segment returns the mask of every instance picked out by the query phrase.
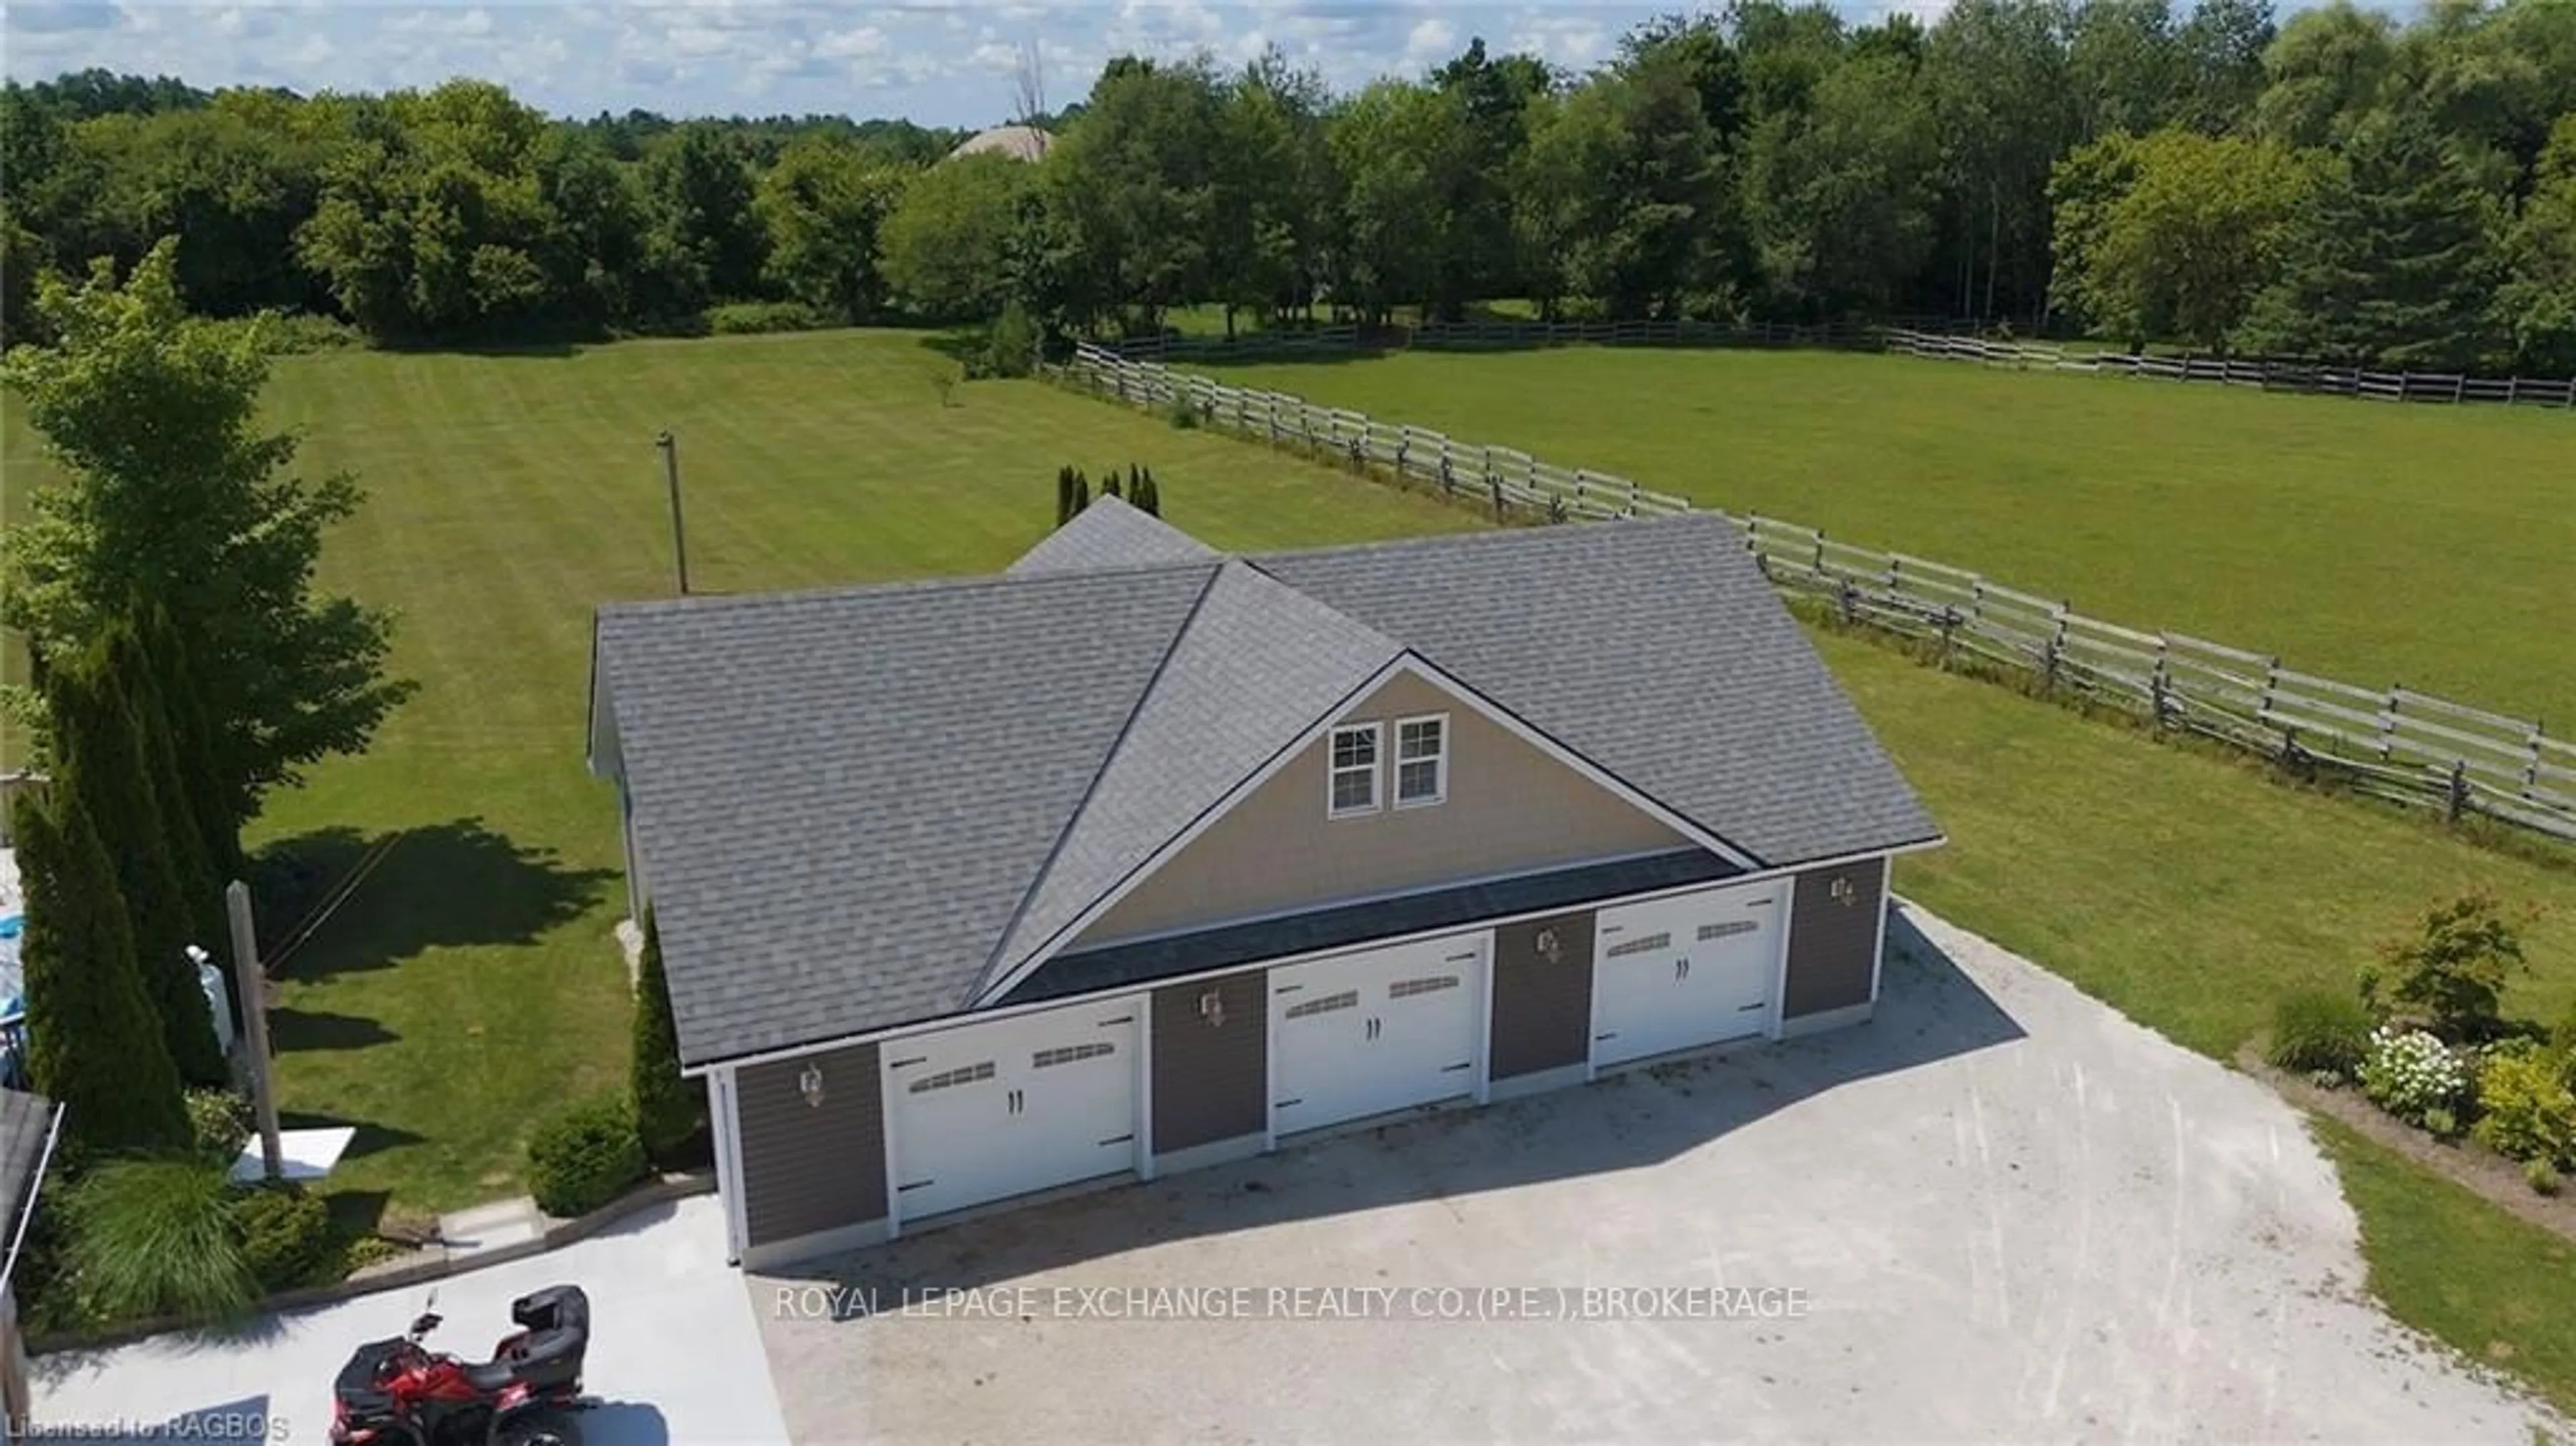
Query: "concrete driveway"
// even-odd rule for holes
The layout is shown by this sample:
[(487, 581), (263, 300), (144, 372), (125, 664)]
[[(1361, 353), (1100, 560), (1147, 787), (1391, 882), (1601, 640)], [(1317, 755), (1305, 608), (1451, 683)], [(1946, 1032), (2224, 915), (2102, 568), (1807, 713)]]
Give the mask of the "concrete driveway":
[[(722, 1207), (709, 1196), (648, 1209), (585, 1241), (537, 1258), (490, 1267), (437, 1282), (436, 1308), (445, 1321), (429, 1344), (470, 1358), (483, 1357), (510, 1327), (509, 1301), (545, 1284), (575, 1282), (591, 1296), (594, 1320), (584, 1384), (600, 1404), (580, 1418), (585, 1446), (771, 1446), (787, 1440), (742, 1279), (724, 1260)], [(237, 1336), (165, 1336), (103, 1351), (50, 1355), (34, 1362), (34, 1410), (40, 1428), (113, 1427), (138, 1440), (202, 1442), (258, 1440), (313, 1446), (326, 1440), (333, 1378), (355, 1345), (400, 1333), (423, 1307), (427, 1287), (391, 1291), (297, 1314), (262, 1319)], [(244, 1435), (244, 1418), (267, 1418), (268, 1435)], [(174, 1422), (195, 1427), (184, 1435), (162, 1430)]]
[(1859, 1030), (1332, 1140), (1272, 1157), (931, 1232), (803, 1274), (756, 1278), (753, 1296), (788, 1424), (798, 1442), (1465, 1441), (2489, 1441), (2526, 1446), (2545, 1415), (2393, 1326), (2362, 1292), (2355, 1219), (2297, 1115), (2261, 1087), (2132, 1024), (2030, 964), (1908, 909), (1877, 1021)]

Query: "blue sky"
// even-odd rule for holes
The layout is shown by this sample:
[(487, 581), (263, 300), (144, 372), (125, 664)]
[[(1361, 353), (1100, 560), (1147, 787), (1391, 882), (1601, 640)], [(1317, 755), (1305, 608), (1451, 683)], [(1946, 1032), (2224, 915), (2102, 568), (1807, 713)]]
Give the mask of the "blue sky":
[[(1415, 74), (1483, 34), (1491, 50), (1529, 50), (1576, 69), (1606, 57), (1621, 32), (1648, 15), (1688, 3), (1359, 3), (1337, 0), (912, 0), (891, 4), (810, 4), (784, 0), (674, 0), (645, 4), (536, 4), (491, 0), (285, 0), (281, 3), (190, 3), (186, 0), (7, 0), (0, 21), (6, 75), (27, 81), (86, 67), (178, 75), (195, 85), (277, 84), (303, 91), (426, 86), (460, 73), (498, 80), (538, 107), (567, 115), (640, 107), (677, 115), (811, 111), (909, 117), (925, 124), (978, 126), (1004, 120), (1013, 106), (1015, 50), (1033, 42), (1043, 51), (1049, 103), (1077, 100), (1111, 54), (1179, 55), (1205, 49), (1230, 65), (1273, 44), (1343, 88), (1384, 73)], [(1859, 20), (1897, 9), (1933, 19), (1950, 0), (1844, 0), (1843, 12)]]

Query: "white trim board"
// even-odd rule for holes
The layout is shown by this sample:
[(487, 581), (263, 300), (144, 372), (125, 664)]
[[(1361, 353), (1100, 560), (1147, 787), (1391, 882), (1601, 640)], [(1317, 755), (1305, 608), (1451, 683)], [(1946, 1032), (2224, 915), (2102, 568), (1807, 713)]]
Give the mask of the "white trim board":
[(1840, 867), (1863, 861), (1928, 851), (1946, 844), (1945, 835), (1914, 843), (1833, 856), (1712, 880), (1700, 880), (1582, 903), (1527, 910), (1401, 935), (1391, 935), (1307, 953), (1236, 962), (1117, 986), (1088, 995), (1073, 995), (1035, 1002), (967, 1011), (934, 1019), (913, 1021), (682, 1067), (683, 1077), (697, 1077), (721, 1068), (741, 1068), (1036, 1011), (1063, 1007), (1080, 1001), (1140, 990), (1148, 993), (1169, 986), (1296, 963), (1333, 954), (1395, 945), (1556, 915), (1580, 908), (1596, 908), (1646, 901), (1723, 885), (1738, 885)]
[[(1019, 962), (1009, 967), (976, 995), (972, 1006), (980, 1008), (995, 1004), (1268, 781), (1282, 771), (1318, 739), (1346, 723), (1352, 709), (1399, 676), (1409, 675), (1439, 690), (1537, 750), (1694, 843), (1747, 871), (1758, 867), (1758, 860), (1656, 801), (1475, 692), (1409, 649), (1390, 661), (1169, 840), (1149, 854), (1121, 880)], [(1387, 751), (1382, 731), (1379, 754), (1382, 768)]]

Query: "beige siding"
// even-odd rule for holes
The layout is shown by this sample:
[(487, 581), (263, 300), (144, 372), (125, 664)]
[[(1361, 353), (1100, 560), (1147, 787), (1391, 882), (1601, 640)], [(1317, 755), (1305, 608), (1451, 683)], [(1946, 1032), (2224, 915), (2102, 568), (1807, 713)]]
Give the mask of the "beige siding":
[[(1328, 735), (1305, 750), (1082, 934), (1074, 948), (1340, 901), (1692, 845), (1674, 831), (1429, 683), (1408, 674), (1392, 679), (1350, 711), (1345, 721), (1387, 721), (1379, 811), (1342, 820), (1326, 817)], [(1431, 807), (1391, 808), (1394, 719), (1445, 712), (1450, 733), (1447, 800)]]

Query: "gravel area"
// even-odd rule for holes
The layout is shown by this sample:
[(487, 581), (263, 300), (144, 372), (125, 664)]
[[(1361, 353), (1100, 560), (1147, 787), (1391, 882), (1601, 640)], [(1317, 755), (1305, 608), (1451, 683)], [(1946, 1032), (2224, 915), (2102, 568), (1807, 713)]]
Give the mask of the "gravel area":
[[(2567, 1424), (2393, 1324), (2363, 1291), (2355, 1219), (2297, 1113), (2263, 1086), (2134, 1025), (2032, 964), (1908, 906), (1871, 1025), (1470, 1112), (1451, 1112), (1237, 1164), (968, 1223), (751, 1284), (788, 1428), (800, 1442), (1815, 1440), (1845, 1442), (2289, 1441), (2530, 1443), (2535, 1425), (2572, 1435)], [(1672, 1290), (1612, 1309), (1605, 1288)]]

